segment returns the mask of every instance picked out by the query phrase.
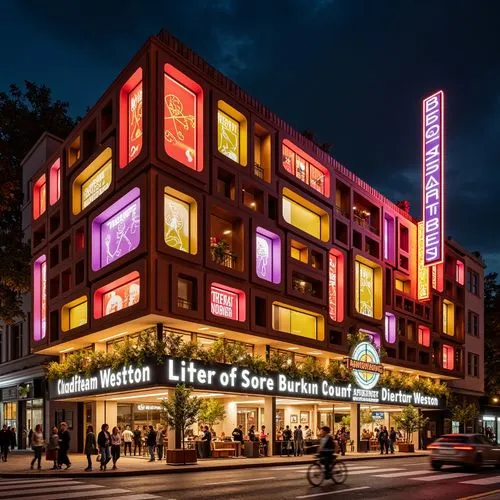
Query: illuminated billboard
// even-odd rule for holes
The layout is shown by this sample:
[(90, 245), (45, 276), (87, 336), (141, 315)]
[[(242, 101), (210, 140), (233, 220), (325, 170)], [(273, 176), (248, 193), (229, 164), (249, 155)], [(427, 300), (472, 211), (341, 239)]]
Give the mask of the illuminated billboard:
[(246, 314), (245, 309), (245, 294), (243, 291), (229, 287), (216, 283), (212, 283), (210, 291), (210, 310), (212, 315), (215, 316), (236, 321), (245, 321)]
[(47, 277), (46, 256), (42, 254), (34, 263), (33, 295), (34, 297), (33, 325), (33, 341), (39, 341), (45, 338), (46, 334), (47, 302)]
[(423, 139), (423, 211), (424, 233), (424, 265), (428, 266), (443, 262), (444, 211), (443, 186), (444, 172), (444, 91), (439, 91), (423, 100)]
[(140, 298), (140, 278), (133, 279), (134, 280), (117, 287), (103, 294), (102, 299), (102, 316), (106, 316), (112, 314), (128, 307), (130, 307), (138, 303)]
[(143, 91), (142, 80), (137, 85), (128, 95), (128, 162), (130, 162), (138, 156), (142, 149), (143, 131), (143, 115), (142, 111)]
[(419, 222), (417, 227), (418, 233), (418, 246), (417, 250), (418, 256), (418, 282), (417, 286), (418, 294), (418, 300), (426, 300), (430, 299), (430, 285), (429, 268), (424, 265), (424, 255), (425, 251), (424, 238), (424, 222)]

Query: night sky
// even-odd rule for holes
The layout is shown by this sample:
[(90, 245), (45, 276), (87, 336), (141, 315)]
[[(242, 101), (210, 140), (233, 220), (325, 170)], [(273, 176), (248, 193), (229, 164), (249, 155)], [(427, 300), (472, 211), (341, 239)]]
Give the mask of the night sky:
[(83, 115), (88, 107), (93, 105), (145, 40), (165, 27), (226, 75), (299, 130), (312, 130), (320, 142), (332, 143), (332, 156), (394, 201), (409, 199), (413, 216), (421, 216), (421, 98), (441, 88), (446, 92), (446, 233), (471, 250), (480, 250), (491, 270), (500, 271), (500, 206), (498, 193), (500, 185), (500, 0), (339, 0), (239, 1), (235, 0), (121, 1), (0, 0), (0, 90), (7, 90), (9, 84), (27, 79), (52, 87), (55, 98), (69, 101), (72, 115)]

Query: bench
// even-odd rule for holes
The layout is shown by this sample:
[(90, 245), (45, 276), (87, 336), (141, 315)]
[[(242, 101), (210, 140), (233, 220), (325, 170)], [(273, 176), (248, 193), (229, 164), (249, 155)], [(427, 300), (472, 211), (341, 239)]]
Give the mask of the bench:
[(232, 448), (221, 448), (213, 449), (212, 452), (212, 457), (214, 458), (229, 457), (234, 457), (235, 455), (235, 449), (231, 447)]

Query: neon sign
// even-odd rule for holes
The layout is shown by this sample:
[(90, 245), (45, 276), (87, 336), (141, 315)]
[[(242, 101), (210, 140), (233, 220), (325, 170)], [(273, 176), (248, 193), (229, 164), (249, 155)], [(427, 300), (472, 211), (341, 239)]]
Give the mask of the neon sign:
[(444, 94), (442, 90), (423, 100), (423, 213), (425, 249), (424, 254), (424, 265), (429, 266), (442, 262), (443, 258), (444, 210), (443, 190), (444, 168), (444, 133), (443, 129), (444, 117)]
[(257, 233), (256, 240), (256, 275), (262, 279), (269, 281), (272, 281), (272, 243), (271, 239)]
[(128, 161), (130, 162), (138, 156), (142, 148), (143, 128), (143, 106), (143, 90), (142, 81), (140, 81), (136, 87), (128, 94)]
[(238, 321), (238, 307), (239, 299), (238, 294), (217, 287), (211, 286), (211, 311), (212, 315)]
[(240, 126), (239, 122), (220, 110), (218, 110), (218, 151), (234, 161), (239, 162), (240, 150), (239, 152), (240, 130)]
[(430, 297), (430, 289), (429, 268), (424, 266), (424, 254), (425, 250), (424, 239), (424, 222), (419, 222), (417, 227), (418, 235), (418, 286), (417, 284), (418, 292), (418, 300), (428, 300)]
[(184, 252), (190, 252), (190, 228), (191, 208), (190, 204), (166, 193), (164, 195), (164, 237), (165, 243), (169, 246)]
[(329, 282), (328, 286), (329, 304), (329, 313), (330, 317), (333, 321), (337, 321), (337, 268), (338, 260), (337, 256), (330, 253), (329, 256)]
[(366, 390), (372, 389), (377, 383), (383, 370), (378, 352), (372, 344), (368, 342), (361, 342), (355, 346), (351, 356), (348, 360), (347, 365), (352, 371), (356, 382), (359, 387)]
[(111, 184), (112, 172), (112, 161), (110, 160), (98, 170), (87, 180), (81, 185), (81, 209), (83, 210), (105, 192)]
[(123, 285), (117, 287), (103, 294), (102, 301), (102, 315), (105, 316), (119, 311), (128, 307), (130, 307), (138, 303), (140, 299), (140, 277)]
[(46, 334), (46, 323), (47, 301), (47, 279), (46, 256), (42, 254), (34, 263), (34, 288), (33, 292), (34, 302), (33, 325), (33, 337), (34, 341), (39, 341), (45, 338)]

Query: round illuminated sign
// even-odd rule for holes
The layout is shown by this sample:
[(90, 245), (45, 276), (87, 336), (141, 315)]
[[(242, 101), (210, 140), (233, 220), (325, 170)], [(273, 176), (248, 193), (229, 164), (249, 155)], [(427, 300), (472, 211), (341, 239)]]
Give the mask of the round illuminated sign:
[(370, 342), (360, 342), (354, 349), (350, 359), (349, 365), (352, 369), (353, 374), (357, 385), (363, 389), (372, 389), (378, 382), (382, 368), (379, 355), (375, 347)]

